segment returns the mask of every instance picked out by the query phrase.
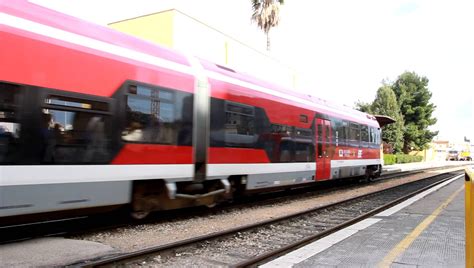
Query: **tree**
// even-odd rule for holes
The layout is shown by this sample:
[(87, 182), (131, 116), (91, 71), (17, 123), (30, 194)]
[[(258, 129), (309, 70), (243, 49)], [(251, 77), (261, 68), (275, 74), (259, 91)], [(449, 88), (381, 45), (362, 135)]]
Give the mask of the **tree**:
[(366, 113), (373, 114), (372, 109), (372, 103), (369, 103), (358, 100), (355, 105), (357, 110), (361, 111)]
[(376, 97), (372, 104), (370, 108), (371, 113), (377, 115), (385, 115), (390, 117), (396, 120), (396, 122), (392, 124), (389, 124), (383, 127), (382, 136), (382, 140), (387, 143), (391, 145), (395, 153), (401, 153), (403, 146), (403, 135), (404, 121), (402, 116), (400, 110), (395, 93), (389, 85), (384, 85), (378, 89)]
[(251, 19), (256, 22), (259, 28), (263, 30), (266, 35), (267, 39), (267, 51), (270, 51), (270, 39), (269, 35), (270, 29), (277, 26), (280, 20), (279, 11), (280, 5), (284, 4), (284, 0), (252, 0), (252, 9), (253, 13)]
[(430, 102), (431, 97), (432, 95), (428, 88), (428, 84), (429, 80), (425, 77), (421, 77), (414, 72), (403, 72), (393, 84), (392, 88), (397, 98), (397, 101), (400, 107), (400, 111), (403, 117), (405, 126), (404, 133), (404, 140), (403, 151), (407, 153), (412, 150), (418, 150), (425, 149), (427, 145), (438, 133), (438, 131), (430, 131), (428, 128), (436, 123), (437, 119), (431, 116), (436, 106)]

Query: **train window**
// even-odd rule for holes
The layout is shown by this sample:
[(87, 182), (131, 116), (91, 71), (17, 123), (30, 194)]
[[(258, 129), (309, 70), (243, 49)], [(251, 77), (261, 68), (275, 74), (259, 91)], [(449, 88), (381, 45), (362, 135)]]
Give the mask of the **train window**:
[(254, 147), (257, 140), (257, 137), (255, 129), (255, 111), (254, 107), (238, 103), (230, 102), (226, 102), (225, 107), (226, 119), (224, 128), (225, 136), (225, 142), (226, 146), (249, 147)]
[(346, 144), (346, 140), (348, 139), (348, 123), (345, 121), (336, 121), (337, 137), (338, 140), (337, 141), (340, 145), (345, 144)]
[(292, 127), (285, 125), (276, 124), (272, 124), (271, 127), (271, 129), (272, 133), (277, 134), (282, 134), (287, 136), (291, 136), (293, 133), (294, 132), (293, 127)]
[(313, 133), (311, 129), (308, 129), (296, 128), (294, 138), (294, 143), (295, 157), (294, 161), (297, 162), (305, 162), (314, 161), (313, 154), (314, 147), (313, 146)]
[(156, 87), (141, 85), (130, 85), (126, 97), (127, 106), (126, 123), (125, 129), (122, 133), (122, 140), (129, 142), (168, 144), (181, 144), (190, 145), (192, 138), (192, 94)]
[(368, 132), (369, 138), (369, 143), (374, 143), (373, 134), (373, 128), (371, 127), (368, 128), (369, 134)]
[(343, 129), (342, 134), (343, 132), (343, 137), (345, 140), (349, 139), (349, 126), (348, 122), (344, 121), (343, 120), (342, 126), (343, 124)]
[(249, 116), (254, 116), (254, 107), (238, 103), (226, 102), (226, 112), (235, 114), (239, 114)]
[(293, 143), (291, 141), (287, 140), (282, 140), (279, 145), (280, 154), (279, 155), (279, 162), (291, 162), (292, 160)]
[(349, 132), (350, 128), (349, 127), (349, 123), (345, 121), (343, 123), (344, 136), (346, 140), (346, 142), (349, 138)]
[(307, 123), (308, 123), (308, 116), (306, 115), (300, 115), (300, 122)]
[(310, 143), (296, 142), (295, 145), (295, 162), (307, 162), (312, 161), (312, 151), (311, 153), (312, 144)]
[(50, 95), (45, 99), (45, 103), (40, 120), (40, 133), (41, 145), (40, 151), (41, 153), (40, 162), (49, 164), (100, 163), (106, 163), (110, 157), (110, 139), (106, 129), (110, 129), (110, 117), (108, 113), (109, 105), (107, 102), (64, 96)]
[(303, 162), (314, 161), (315, 156), (314, 139), (314, 130), (310, 128), (299, 128), (287, 125), (270, 123), (263, 109), (249, 105), (225, 100), (211, 98), (210, 145), (212, 147), (224, 147), (253, 148), (264, 149), (269, 159), (273, 162)]
[(326, 143), (330, 143), (331, 139), (330, 135), (331, 133), (330, 129), (330, 125), (324, 125), (326, 126), (326, 130), (325, 132), (326, 136), (325, 139)]
[(375, 144), (376, 142), (377, 144), (376, 133), (376, 129), (371, 127), (370, 128), (370, 142)]
[(327, 125), (325, 125), (326, 129), (325, 131), (326, 137), (325, 141), (326, 145), (326, 155), (330, 157), (332, 157), (332, 151), (328, 148), (331, 148), (328, 146), (332, 143), (331, 138), (332, 131), (331, 130), (331, 124)]
[(361, 141), (365, 142), (369, 142), (369, 139), (368, 126), (361, 126), (361, 132), (360, 130), (361, 136)]
[(307, 137), (311, 138), (313, 134), (311, 129), (307, 129), (297, 128), (295, 131), (297, 132), (295, 133), (297, 137)]
[(146, 96), (151, 97), (152, 93), (152, 89), (147, 87), (141, 86), (130, 86), (129, 88), (129, 92), (130, 94)]
[(45, 99), (45, 103), (48, 104), (57, 106), (61, 106), (77, 108), (91, 110), (104, 111), (108, 111), (108, 104), (104, 102), (89, 100), (84, 100), (76, 98), (69, 97), (63, 96), (50, 95)]
[(322, 145), (323, 137), (323, 125), (319, 124), (317, 124), (317, 135), (318, 139), (317, 146), (318, 150), (317, 151), (318, 157), (322, 157), (322, 153), (323, 143)]
[(360, 139), (360, 125), (354, 123), (350, 123), (349, 126), (349, 139), (354, 141), (359, 141)]
[(0, 163), (10, 163), (14, 162), (14, 156), (18, 151), (20, 131), (21, 130), (17, 115), (18, 110), (17, 101), (20, 90), (20, 86), (6, 83), (0, 83)]
[(381, 133), (380, 129), (377, 129), (376, 132), (376, 143), (379, 144), (381, 143)]

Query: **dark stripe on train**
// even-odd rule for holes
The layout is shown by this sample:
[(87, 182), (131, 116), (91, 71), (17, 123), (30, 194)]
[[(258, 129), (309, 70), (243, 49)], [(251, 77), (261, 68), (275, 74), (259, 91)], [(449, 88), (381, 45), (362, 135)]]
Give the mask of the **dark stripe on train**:
[(33, 204), (22, 204), (24, 205), (20, 205), (6, 206), (0, 206), (0, 209), (13, 209), (22, 208), (33, 207)]
[(65, 204), (78, 203), (87, 202), (91, 200), (89, 199), (79, 199), (77, 200), (70, 200), (58, 202), (58, 204)]

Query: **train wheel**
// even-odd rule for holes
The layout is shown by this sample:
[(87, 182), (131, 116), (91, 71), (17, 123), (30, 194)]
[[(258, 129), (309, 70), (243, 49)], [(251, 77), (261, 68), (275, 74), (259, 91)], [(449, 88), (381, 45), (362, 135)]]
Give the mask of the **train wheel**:
[(372, 175), (368, 177), (367, 180), (369, 183), (372, 182), (374, 182), (376, 179), (377, 178), (373, 175)]
[(150, 212), (146, 211), (134, 211), (130, 213), (130, 215), (133, 219), (137, 220), (141, 220), (147, 218), (145, 217), (149, 216)]
[(364, 178), (363, 180), (368, 183), (374, 182), (376, 178), (376, 177), (371, 170), (367, 169), (365, 176), (364, 174)]

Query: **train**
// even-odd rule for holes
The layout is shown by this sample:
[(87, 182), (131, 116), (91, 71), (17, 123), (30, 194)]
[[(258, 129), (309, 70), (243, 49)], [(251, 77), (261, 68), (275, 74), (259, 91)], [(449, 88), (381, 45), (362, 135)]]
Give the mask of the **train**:
[(222, 65), (176, 51), (23, 0), (0, 2), (0, 216), (0, 220), (18, 216), (117, 207), (127, 207), (133, 217), (140, 219), (155, 211), (197, 206), (212, 206), (241, 194), (310, 185), (323, 181), (361, 176), (372, 178), (380, 176), (382, 170), (381, 149), (381, 127), (383, 120), (378, 117), (307, 95), (293, 92), (289, 89)]

